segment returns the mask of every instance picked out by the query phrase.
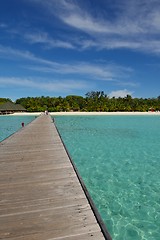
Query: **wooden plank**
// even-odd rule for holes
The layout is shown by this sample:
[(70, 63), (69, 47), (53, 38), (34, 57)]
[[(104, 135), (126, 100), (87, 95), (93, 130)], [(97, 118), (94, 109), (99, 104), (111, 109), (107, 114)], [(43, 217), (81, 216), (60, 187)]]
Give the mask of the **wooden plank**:
[(0, 239), (21, 240), (54, 240), (58, 239), (67, 240), (79, 240), (96, 239), (101, 240), (106, 238), (103, 235), (88, 201), (75, 172), (58, 133), (50, 116), (42, 115), (36, 119), (31, 123), (0, 143)]

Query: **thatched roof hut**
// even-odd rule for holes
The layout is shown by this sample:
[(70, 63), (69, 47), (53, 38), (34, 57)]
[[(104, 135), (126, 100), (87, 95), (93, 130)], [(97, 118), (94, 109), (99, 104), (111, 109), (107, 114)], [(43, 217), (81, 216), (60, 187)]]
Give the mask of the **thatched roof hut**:
[(26, 110), (24, 107), (19, 104), (15, 104), (11, 102), (7, 102), (5, 103), (0, 105), (0, 114), (9, 114), (17, 112), (25, 112)]

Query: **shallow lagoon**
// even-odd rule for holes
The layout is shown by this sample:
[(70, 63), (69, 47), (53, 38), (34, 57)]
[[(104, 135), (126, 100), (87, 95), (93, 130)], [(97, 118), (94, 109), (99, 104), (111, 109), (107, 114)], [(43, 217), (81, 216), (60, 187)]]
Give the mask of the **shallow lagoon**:
[(20, 129), (22, 127), (22, 123), (23, 121), (25, 125), (26, 125), (32, 121), (35, 117), (36, 116), (20, 116), (6, 115), (2, 115), (4, 116), (0, 116), (0, 141), (1, 141), (9, 136)]
[(72, 158), (76, 164), (83, 179), (105, 223), (114, 240), (160, 240), (159, 228), (160, 224), (160, 180), (159, 176), (160, 164), (160, 116), (59, 116), (54, 119), (56, 119), (56, 124), (69, 151)]
[[(159, 173), (160, 165), (160, 134), (159, 130), (160, 122), (160, 116), (56, 116), (56, 124), (71, 155), (78, 168), (81, 175), (106, 225), (114, 240), (160, 240), (159, 228), (160, 224), (160, 183)], [(21, 128), (21, 122), (27, 124), (35, 118), (35, 116), (0, 116), (0, 141), (5, 138), (17, 130)]]

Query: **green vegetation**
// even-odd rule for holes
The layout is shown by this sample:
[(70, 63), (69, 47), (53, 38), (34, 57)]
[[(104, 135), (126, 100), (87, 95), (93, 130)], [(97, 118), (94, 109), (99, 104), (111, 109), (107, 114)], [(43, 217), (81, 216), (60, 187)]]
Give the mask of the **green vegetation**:
[(0, 98), (0, 104), (3, 104), (7, 102), (12, 102), (11, 99), (7, 98)]
[(39, 97), (30, 97), (17, 99), (15, 103), (20, 104), (30, 112), (41, 112), (47, 110), (50, 112), (71, 111), (85, 111), (89, 112), (94, 111), (108, 112), (117, 111), (128, 111), (126, 112), (135, 111), (140, 111), (144, 112), (153, 110), (158, 112), (160, 109), (160, 96), (156, 98), (151, 98), (146, 99), (140, 98), (133, 98), (129, 95), (123, 98), (119, 97), (120, 98), (110, 98), (102, 91), (93, 91), (87, 93), (85, 97), (71, 95), (63, 98), (61, 97), (48, 97), (50, 96), (44, 97), (45, 96)]

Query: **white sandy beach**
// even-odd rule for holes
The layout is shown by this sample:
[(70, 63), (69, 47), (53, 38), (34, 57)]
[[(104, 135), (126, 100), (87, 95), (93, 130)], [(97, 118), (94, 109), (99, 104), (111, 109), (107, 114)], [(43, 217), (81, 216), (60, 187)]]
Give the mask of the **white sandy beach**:
[[(49, 112), (49, 115), (54, 116), (73, 115), (71, 116), (76, 115), (134, 115), (132, 116), (137, 115), (147, 115), (145, 116), (154, 115), (160, 115), (160, 112)], [(20, 116), (29, 115), (38, 116), (45, 113), (40, 112), (25, 112), (23, 113), (17, 113), (11, 114), (11, 116), (15, 115), (16, 116)]]

